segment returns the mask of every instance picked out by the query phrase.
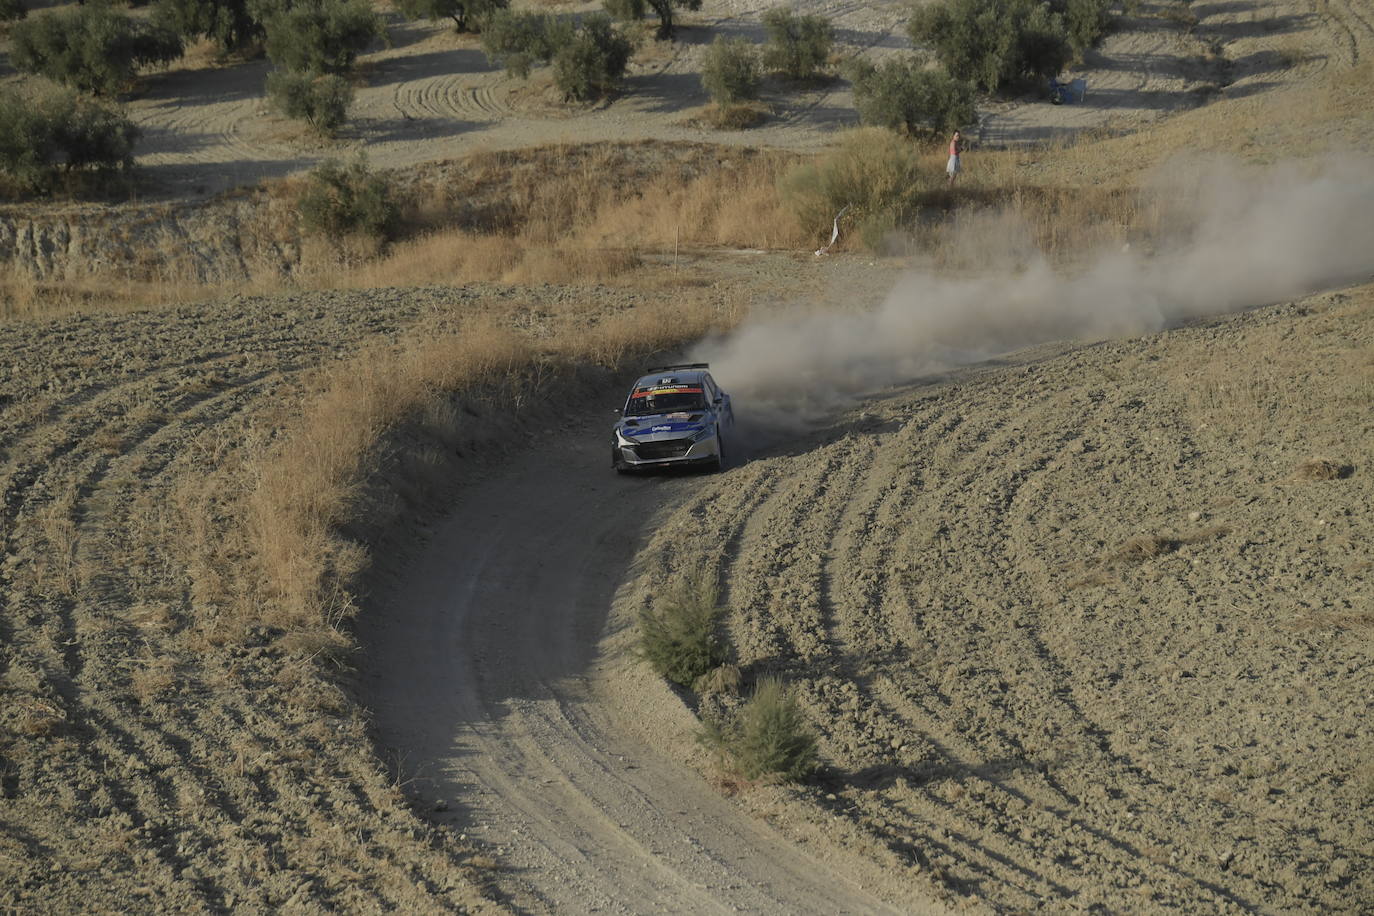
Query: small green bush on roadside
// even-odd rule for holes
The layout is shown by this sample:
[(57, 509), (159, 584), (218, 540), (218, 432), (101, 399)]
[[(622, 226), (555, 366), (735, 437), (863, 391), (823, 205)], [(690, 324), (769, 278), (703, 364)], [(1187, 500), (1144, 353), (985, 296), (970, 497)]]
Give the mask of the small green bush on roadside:
[(332, 135), (346, 120), (348, 108), (354, 97), (354, 89), (347, 79), (337, 74), (322, 74), (299, 73), (287, 70), (274, 70), (268, 74), (266, 86), (269, 99), (286, 117), (305, 121), (316, 130), (325, 135)]
[(862, 124), (884, 127), (911, 135), (922, 133), (942, 133), (965, 126), (975, 120), (974, 89), (971, 84), (953, 78), (943, 71), (926, 69), (917, 57), (906, 60), (891, 59), (878, 66), (861, 60), (850, 67), (848, 74), (854, 86), (856, 104)]
[(821, 15), (796, 15), (784, 7), (776, 7), (764, 14), (763, 20), (768, 36), (768, 43), (763, 56), (764, 67), (796, 80), (811, 78), (819, 74), (827, 62), (833, 42), (834, 32), (830, 22)]
[(706, 721), (701, 736), (704, 743), (715, 750), (747, 780), (772, 777), (799, 782), (814, 772), (818, 764), (816, 739), (792, 693), (776, 678), (764, 678), (759, 681), (752, 696), (734, 716), (726, 721)]
[(723, 611), (718, 602), (719, 594), (717, 582), (710, 573), (700, 572), (678, 582), (654, 607), (642, 609), (639, 618), (641, 655), (660, 676), (683, 687), (689, 687), (702, 675), (724, 663), (728, 656), (728, 646), (717, 634), (717, 626)]
[(885, 230), (906, 224), (913, 218), (924, 197), (942, 187), (943, 172), (927, 167), (921, 160), (920, 152), (911, 142), (884, 128), (864, 128), (847, 134), (836, 149), (785, 173), (779, 183), (779, 196), (801, 225), (816, 227), (816, 231), (828, 237), (834, 216), (846, 206), (851, 207), (846, 219), (859, 226), (865, 237), (874, 242)]
[(298, 202), (302, 225), (307, 232), (332, 237), (359, 234), (376, 239), (387, 239), (395, 228), (398, 212), (390, 182), (369, 168), (364, 158), (360, 157), (345, 165), (337, 160), (326, 160), (310, 172)]
[(117, 13), (103, 0), (93, 0), (85, 6), (26, 18), (11, 26), (11, 63), (21, 72), (38, 74), (80, 90), (97, 94), (111, 94), (128, 85), (139, 68), (168, 62), (182, 55), (183, 47), (180, 38), (173, 32), (159, 25)]
[(702, 64), (701, 79), (703, 86), (716, 104), (722, 108), (757, 97), (760, 83), (759, 62), (758, 53), (751, 43), (742, 38), (728, 38), (718, 35), (705, 52)]
[(132, 151), (139, 132), (132, 122), (116, 107), (80, 95), (69, 89), (56, 89), (31, 95), (7, 88), (0, 90), (0, 171), (17, 187), (31, 191), (49, 190), (59, 174), (90, 170), (105, 172), (130, 169), (133, 162)]

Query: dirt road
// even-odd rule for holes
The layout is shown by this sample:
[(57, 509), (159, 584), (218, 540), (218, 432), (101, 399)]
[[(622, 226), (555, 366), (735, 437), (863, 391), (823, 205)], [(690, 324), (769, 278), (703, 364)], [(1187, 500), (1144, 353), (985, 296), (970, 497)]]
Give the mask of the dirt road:
[(498, 883), (519, 910), (565, 912), (895, 912), (860, 884), (880, 880), (873, 866), (825, 849), (801, 850), (767, 825), (744, 814), (688, 767), (639, 740), (640, 732), (687, 733), (695, 721), (663, 684), (646, 680), (631, 709), (614, 699), (624, 695), (624, 665), (598, 653), (615, 593), (658, 510), (700, 487), (700, 474), (618, 479), (608, 469), (596, 416), (546, 437), (552, 447), (530, 451), (502, 473), (470, 490), (401, 579), (403, 583), (360, 627), (360, 641), (368, 657), (363, 677), (377, 719), (383, 754), (402, 747), (401, 768), (441, 821), (488, 845), (507, 869)]

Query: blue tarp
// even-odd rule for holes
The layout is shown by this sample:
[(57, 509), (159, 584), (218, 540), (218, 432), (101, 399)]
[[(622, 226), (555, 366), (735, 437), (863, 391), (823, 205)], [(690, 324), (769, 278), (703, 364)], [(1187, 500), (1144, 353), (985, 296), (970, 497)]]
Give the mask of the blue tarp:
[(1061, 82), (1056, 79), (1050, 79), (1049, 86), (1052, 100), (1064, 103), (1082, 103), (1086, 94), (1086, 80), (1082, 78), (1076, 78), (1067, 82)]

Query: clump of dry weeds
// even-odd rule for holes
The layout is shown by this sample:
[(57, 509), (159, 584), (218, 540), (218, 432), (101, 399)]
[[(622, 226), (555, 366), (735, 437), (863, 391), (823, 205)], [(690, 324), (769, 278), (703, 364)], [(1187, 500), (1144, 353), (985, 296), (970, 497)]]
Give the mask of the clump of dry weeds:
[(1353, 467), (1345, 462), (1328, 458), (1314, 457), (1302, 461), (1294, 470), (1292, 474), (1293, 478), (1300, 480), (1324, 481), (1342, 479), (1353, 473)]

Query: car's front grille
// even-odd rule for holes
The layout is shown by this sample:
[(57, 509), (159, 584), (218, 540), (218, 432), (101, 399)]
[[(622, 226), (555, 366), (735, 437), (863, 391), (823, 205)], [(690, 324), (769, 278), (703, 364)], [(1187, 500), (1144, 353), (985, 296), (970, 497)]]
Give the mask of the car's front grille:
[(691, 447), (691, 439), (674, 439), (640, 443), (633, 447), (638, 458), (649, 460), (683, 457)]

